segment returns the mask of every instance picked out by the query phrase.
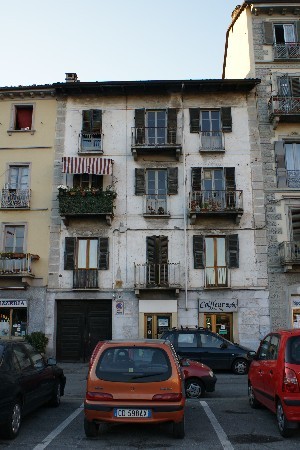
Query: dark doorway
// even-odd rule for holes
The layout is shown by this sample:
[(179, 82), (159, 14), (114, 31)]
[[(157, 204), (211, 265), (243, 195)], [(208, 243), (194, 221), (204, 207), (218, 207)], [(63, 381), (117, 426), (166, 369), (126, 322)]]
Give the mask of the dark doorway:
[(94, 301), (90, 300), (86, 301), (66, 300), (57, 302), (57, 342), (56, 346), (57, 360), (67, 362), (86, 362), (88, 361), (95, 346), (98, 341), (112, 338), (112, 305), (110, 300), (106, 300)]

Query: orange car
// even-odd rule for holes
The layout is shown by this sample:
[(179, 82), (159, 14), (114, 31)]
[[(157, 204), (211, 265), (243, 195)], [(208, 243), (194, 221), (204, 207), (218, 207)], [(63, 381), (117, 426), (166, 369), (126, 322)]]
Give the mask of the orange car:
[(84, 426), (86, 437), (97, 437), (100, 422), (117, 423), (156, 423), (173, 422), (173, 436), (177, 438), (183, 438), (185, 434), (184, 420), (185, 397), (183, 380), (178, 359), (170, 341), (164, 340), (145, 340), (123, 341), (104, 341), (93, 356), (93, 361), (88, 374), (86, 394), (84, 405)]

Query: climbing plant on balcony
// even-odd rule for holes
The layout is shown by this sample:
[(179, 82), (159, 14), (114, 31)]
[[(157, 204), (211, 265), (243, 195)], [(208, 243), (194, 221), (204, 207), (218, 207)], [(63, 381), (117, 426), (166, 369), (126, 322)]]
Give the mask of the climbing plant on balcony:
[(78, 187), (69, 187), (60, 185), (58, 189), (59, 210), (61, 215), (76, 214), (113, 214), (114, 200), (116, 197), (116, 193), (110, 185), (104, 190), (92, 188), (93, 189), (85, 189)]

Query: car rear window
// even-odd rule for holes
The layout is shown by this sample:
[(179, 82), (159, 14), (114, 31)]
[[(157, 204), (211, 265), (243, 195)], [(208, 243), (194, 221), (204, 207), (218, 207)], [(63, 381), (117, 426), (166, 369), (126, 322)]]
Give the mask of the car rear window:
[(168, 354), (162, 349), (154, 347), (145, 347), (141, 346), (135, 347), (125, 347), (113, 347), (104, 350), (99, 359), (96, 369), (96, 374), (98, 378), (106, 381), (127, 382), (143, 383), (150, 382), (159, 382), (169, 379), (171, 375), (171, 366)]
[(300, 365), (300, 336), (295, 336), (288, 339), (286, 349), (286, 361), (287, 363), (296, 364)]

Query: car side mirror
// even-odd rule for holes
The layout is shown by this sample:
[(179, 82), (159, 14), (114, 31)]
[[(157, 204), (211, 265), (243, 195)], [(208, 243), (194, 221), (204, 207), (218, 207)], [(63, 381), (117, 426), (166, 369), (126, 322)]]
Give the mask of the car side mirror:
[(53, 366), (57, 364), (57, 363), (55, 358), (54, 358), (51, 357), (47, 359), (47, 365), (49, 366)]

